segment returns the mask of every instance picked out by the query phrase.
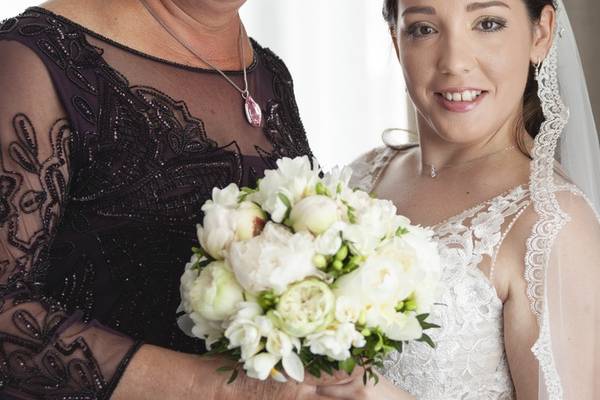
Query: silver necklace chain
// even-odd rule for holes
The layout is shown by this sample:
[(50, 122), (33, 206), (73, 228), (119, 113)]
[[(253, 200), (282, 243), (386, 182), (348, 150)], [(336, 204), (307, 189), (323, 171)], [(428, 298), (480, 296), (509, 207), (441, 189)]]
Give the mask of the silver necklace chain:
[(466, 165), (488, 158), (498, 154), (503, 153), (516, 147), (514, 144), (503, 149), (469, 160), (464, 162), (451, 164), (447, 164), (437, 168), (434, 164), (423, 163), (423, 165), (430, 168), (430, 178), (436, 178), (439, 174), (440, 170), (454, 167)]
[(246, 66), (245, 63), (245, 54), (243, 42), (243, 38), (246, 37), (244, 27), (240, 20), (239, 42), (244, 82), (244, 89), (241, 88), (220, 69), (204, 58), (182, 39), (169, 27), (166, 24), (162, 19), (158, 17), (151, 7), (147, 4), (146, 0), (140, 0), (141, 3), (150, 14), (163, 28), (166, 31), (181, 45), (193, 55), (209, 66), (229, 82), (235, 89), (239, 91), (243, 99), (247, 99), (249, 95)]

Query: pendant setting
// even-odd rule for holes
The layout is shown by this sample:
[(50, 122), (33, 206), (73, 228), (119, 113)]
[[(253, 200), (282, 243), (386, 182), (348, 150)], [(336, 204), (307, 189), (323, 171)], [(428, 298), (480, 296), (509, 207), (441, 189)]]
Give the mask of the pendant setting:
[(431, 178), (436, 178), (438, 175), (438, 173), (435, 167), (436, 166), (431, 165), (431, 167), (430, 174)]
[(250, 125), (254, 127), (262, 127), (262, 112), (260, 107), (256, 101), (252, 98), (253, 97), (249, 95), (245, 98), (245, 102), (244, 106), (246, 117)]

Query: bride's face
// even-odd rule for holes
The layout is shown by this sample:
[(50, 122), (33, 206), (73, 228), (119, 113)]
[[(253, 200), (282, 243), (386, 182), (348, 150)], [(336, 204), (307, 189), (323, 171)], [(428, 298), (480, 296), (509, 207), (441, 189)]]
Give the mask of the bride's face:
[(522, 100), (528, 76), (530, 64), (539, 58), (543, 59), (550, 45), (554, 11), (545, 9), (539, 22), (532, 23), (523, 0), (400, 0), (396, 45), (410, 95), (420, 115), (421, 130), (428, 130), (446, 141), (454, 143), (471, 143), (484, 140), (496, 132), (508, 132), (522, 112)]

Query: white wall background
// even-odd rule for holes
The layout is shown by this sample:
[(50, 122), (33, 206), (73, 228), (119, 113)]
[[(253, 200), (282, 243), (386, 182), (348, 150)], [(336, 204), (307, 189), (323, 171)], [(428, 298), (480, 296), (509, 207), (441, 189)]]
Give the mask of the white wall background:
[[(381, 16), (381, 1), (361, 0), (251, 0), (241, 9), (248, 33), (264, 46), (273, 49), (286, 63), (294, 78), (296, 95), (303, 121), (312, 147), (321, 164), (327, 168), (350, 161), (363, 152), (381, 144), (380, 135), (385, 128), (396, 127), (407, 127), (406, 98), (400, 69), (387, 31), (387, 27)], [(0, 0), (0, 20), (15, 15), (27, 7), (38, 4), (42, 0)]]

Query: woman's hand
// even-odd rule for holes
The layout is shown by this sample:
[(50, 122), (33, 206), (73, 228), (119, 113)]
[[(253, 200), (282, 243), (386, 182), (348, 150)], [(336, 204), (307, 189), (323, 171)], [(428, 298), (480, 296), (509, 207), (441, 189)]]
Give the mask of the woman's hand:
[(317, 381), (312, 384), (300, 384), (291, 380), (286, 383), (279, 383), (272, 380), (262, 381), (248, 378), (242, 370), (234, 383), (227, 384), (229, 373), (217, 372), (218, 368), (228, 365), (231, 361), (221, 358), (186, 354), (150, 345), (143, 345), (133, 357), (110, 400), (283, 400), (331, 400), (316, 393), (316, 383), (323, 385), (333, 383), (332, 381)]
[(316, 392), (319, 395), (334, 399), (355, 400), (415, 400), (415, 397), (397, 387), (388, 380), (379, 375), (379, 383), (375, 385), (370, 379), (365, 387), (362, 376), (356, 378), (349, 382), (344, 384), (325, 386), (318, 386)]

